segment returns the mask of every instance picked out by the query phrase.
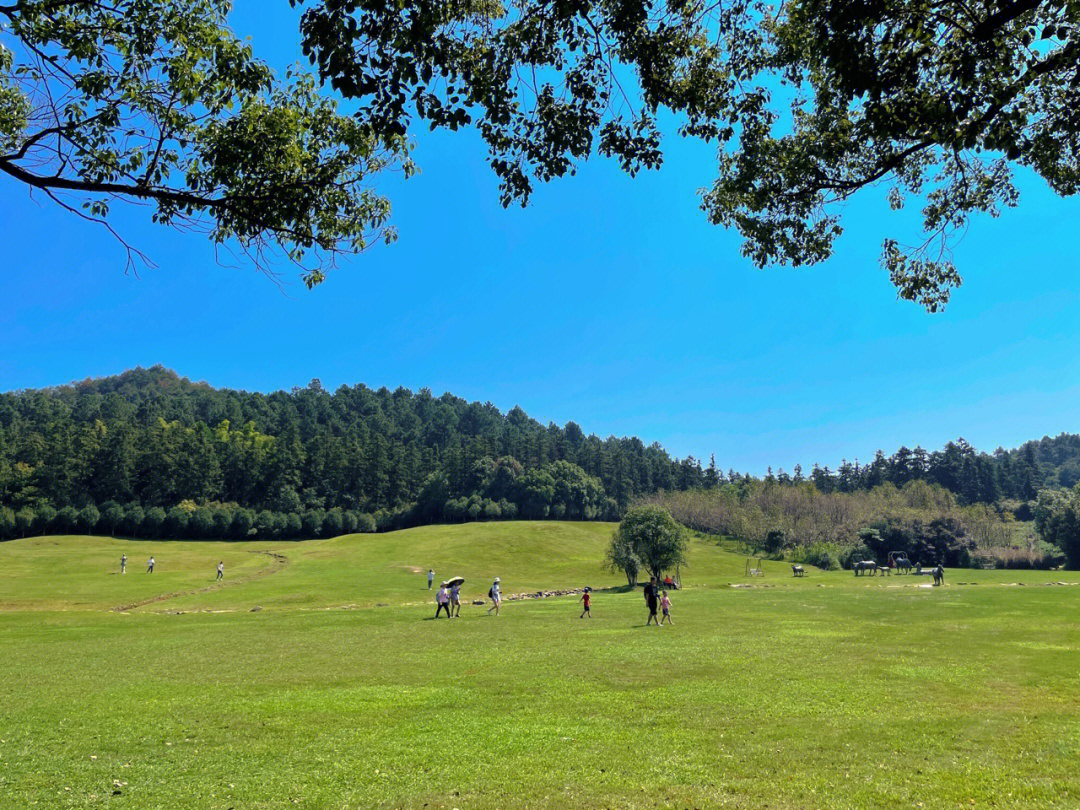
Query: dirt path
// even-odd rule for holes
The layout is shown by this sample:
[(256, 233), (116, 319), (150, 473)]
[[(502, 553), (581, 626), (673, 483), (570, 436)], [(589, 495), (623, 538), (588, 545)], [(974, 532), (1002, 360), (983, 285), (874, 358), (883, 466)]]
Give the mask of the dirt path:
[(163, 602), (180, 597), (206, 593), (229, 587), (245, 584), (279, 572), (289, 565), (289, 559), (282, 554), (268, 551), (255, 550), (247, 553), (268, 555), (272, 560), (271, 565), (243, 578), (226, 580), (193, 590), (163, 594), (126, 605), (118, 606), (109, 609), (115, 612), (124, 612), (134, 610), (149, 605)]

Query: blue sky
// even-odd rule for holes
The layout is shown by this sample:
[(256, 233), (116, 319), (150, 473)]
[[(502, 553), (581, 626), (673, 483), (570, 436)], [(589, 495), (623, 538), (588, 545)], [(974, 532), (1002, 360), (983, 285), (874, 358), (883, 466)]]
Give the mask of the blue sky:
[[(601, 158), (582, 166), (577, 176), (540, 187), (529, 210), (503, 210), (498, 206), (496, 184), (476, 135), (439, 133), (418, 138), (419, 177), (387, 182), (402, 239), (345, 264), (312, 293), (288, 277), (283, 289), (248, 268), (221, 267), (206, 241), (153, 226), (140, 208), (118, 213), (116, 225), (159, 264), (136, 277), (124, 274), (122, 250), (101, 228), (74, 219), (11, 182), (0, 179), (0, 390), (51, 385), (158, 363), (217, 386), (267, 390), (303, 385), (316, 376), (330, 389), (342, 383), (445, 391), (509, 408), (518, 404), (540, 421), (577, 421), (589, 433), (641, 436), (681, 456), (690, 454), (743, 470), (828, 464), (919, 443), (932, 449), (960, 435), (984, 450), (1080, 428), (1080, 290), (1076, 238), (1080, 201), (1056, 199), (1037, 178), (1021, 177), (1022, 208), (975, 222), (954, 254), (966, 282), (943, 314), (931, 315), (897, 298), (877, 260), (883, 236), (915, 241), (918, 211), (891, 214), (878, 190), (850, 202), (835, 257), (817, 268), (757, 270), (740, 257), (738, 236), (706, 224), (695, 193), (715, 176), (712, 149), (669, 137), (664, 169), (631, 180)], [(251, 34), (258, 55), (281, 67), (299, 58), (295, 25), (286, 5), (239, 0), (232, 24), (241, 35)]]

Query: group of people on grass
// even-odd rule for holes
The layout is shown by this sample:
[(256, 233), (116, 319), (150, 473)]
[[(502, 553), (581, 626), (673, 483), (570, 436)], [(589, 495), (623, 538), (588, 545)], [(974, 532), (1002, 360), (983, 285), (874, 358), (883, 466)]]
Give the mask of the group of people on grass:
[[(224, 577), (224, 563), (222, 559), (217, 566), (216, 581), (221, 581)], [(121, 574), (126, 574), (127, 556), (124, 552), (120, 558)], [(154, 556), (150, 556), (148, 562), (146, 573), (153, 573), (155, 565), (155, 560)]]
[[(658, 627), (665, 623), (673, 624), (670, 613), (671, 603), (667, 588), (660, 589), (656, 577), (651, 577), (644, 590), (645, 600), (649, 610), (649, 616), (646, 625), (655, 623)], [(449, 581), (443, 581), (436, 594), (436, 610), (435, 619), (439, 619), (445, 610), (446, 618), (459, 618), (461, 605), (460, 591), (463, 581), (460, 577)], [(493, 606), (487, 610), (488, 614), (499, 615), (502, 599), (499, 577), (495, 577), (488, 594)], [(579, 618), (592, 618), (591, 607), (591, 588), (585, 587), (579, 600), (583, 607)], [(433, 569), (429, 569), (427, 577), (428, 581), (428, 590), (432, 590), (435, 576)], [(669, 576), (664, 580), (664, 584), (676, 587)], [(663, 618), (658, 618), (658, 611), (662, 611)]]
[[(444, 610), (448, 618), (459, 618), (461, 605), (460, 591), (463, 581), (460, 577), (450, 581), (443, 581), (436, 595), (437, 610), (435, 616), (437, 620)], [(499, 614), (502, 600), (499, 576), (495, 577), (488, 594), (493, 603), (487, 614), (494, 612), (497, 617)], [(428, 590), (432, 589), (434, 578), (434, 570), (429, 568), (428, 577)]]

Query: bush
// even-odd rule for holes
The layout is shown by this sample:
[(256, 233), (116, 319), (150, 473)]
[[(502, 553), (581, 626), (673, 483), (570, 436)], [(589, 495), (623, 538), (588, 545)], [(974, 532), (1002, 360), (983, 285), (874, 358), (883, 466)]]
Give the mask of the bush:
[(145, 511), (143, 520), (141, 526), (140, 534), (148, 538), (155, 538), (159, 537), (166, 520), (166, 512), (160, 507), (155, 507), (150, 508)]
[(839, 559), (835, 553), (830, 551), (822, 552), (812, 564), (825, 571), (836, 570), (840, 568), (840, 564)]
[(57, 531), (62, 532), (71, 532), (75, 530), (78, 524), (78, 512), (73, 506), (66, 506), (58, 511), (55, 523)]
[(230, 528), (230, 535), (233, 539), (242, 540), (247, 540), (255, 524), (255, 515), (252, 510), (245, 508), (239, 508), (234, 511), (232, 522)]
[(37, 515), (34, 510), (28, 507), (24, 507), (14, 514), (15, 528), (19, 536), (26, 537), (33, 531), (37, 519)]
[(325, 517), (325, 513), (320, 509), (311, 509), (304, 512), (301, 517), (302, 527), (302, 532), (306, 540), (321, 537)]
[(283, 535), (288, 538), (295, 538), (299, 536), (302, 530), (302, 522), (299, 514), (294, 512), (286, 515), (284, 524)]
[(177, 539), (185, 538), (190, 518), (190, 514), (188, 510), (180, 506), (174, 506), (167, 514), (165, 524), (165, 530), (168, 536)]
[(364, 533), (374, 533), (377, 529), (376, 519), (372, 515), (365, 513), (357, 513), (357, 524), (356, 531)]
[(274, 514), (268, 510), (263, 510), (258, 512), (255, 518), (255, 527), (257, 535), (260, 539), (271, 539), (275, 534), (275, 527)]
[(214, 514), (208, 507), (199, 507), (191, 514), (188, 525), (189, 535), (200, 538), (213, 538), (215, 531)]
[(145, 516), (144, 510), (137, 504), (131, 504), (124, 509), (124, 513), (119, 525), (122, 534), (130, 537), (134, 537), (139, 535), (142, 529)]
[(336, 537), (344, 534), (344, 520), (341, 508), (333, 508), (326, 512), (321, 529), (323, 537)]
[(56, 522), (58, 511), (49, 504), (43, 504), (36, 509), (37, 517), (34, 528), (35, 531), (40, 534), (45, 534), (51, 531)]
[(80, 510), (77, 516), (76, 524), (79, 531), (85, 534), (92, 534), (97, 527), (100, 520), (100, 512), (92, 503)]
[(1041, 541), (1035, 549), (1015, 548), (993, 548), (985, 553), (993, 562), (995, 568), (1000, 569), (1027, 570), (1051, 570), (1064, 563), (1065, 558), (1059, 549)]
[(227, 507), (219, 507), (212, 511), (212, 516), (213, 526), (212, 530), (213, 536), (217, 539), (224, 540), (229, 538), (234, 517), (233, 511)]
[(792, 558), (794, 562), (803, 563), (815, 566), (823, 570), (838, 570), (841, 566), (841, 557), (848, 553), (841, 550), (838, 546), (828, 543), (822, 543), (809, 546), (795, 553)]
[(342, 513), (342, 534), (354, 534), (357, 530), (357, 514), (353, 511), (346, 511)]
[(879, 560), (879, 555), (875, 550), (868, 546), (860, 543), (853, 548), (845, 555), (843, 555), (842, 560), (844, 567), (851, 568), (854, 563), (858, 561), (869, 560)]
[(786, 546), (786, 537), (784, 531), (780, 529), (773, 529), (768, 532), (765, 539), (764, 547), (767, 554), (774, 557), (780, 554)]
[(6, 506), (0, 508), (0, 539), (10, 539), (15, 537), (16, 527), (15, 514), (13, 510)]
[(111, 535), (114, 534), (124, 518), (125, 514), (123, 507), (113, 502), (112, 504), (103, 509), (99, 524), (99, 528)]

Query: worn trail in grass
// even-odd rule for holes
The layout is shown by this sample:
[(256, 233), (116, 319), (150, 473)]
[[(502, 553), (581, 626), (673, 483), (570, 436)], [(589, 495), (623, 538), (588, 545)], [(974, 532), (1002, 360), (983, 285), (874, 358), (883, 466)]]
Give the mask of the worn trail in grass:
[[(57, 540), (0, 546), (0, 806), (173, 808), (396, 807), (701, 807), (840, 808), (989, 806), (1011, 808), (1080, 806), (1079, 587), (1031, 587), (1077, 576), (1063, 573), (948, 572), (944, 588), (917, 588), (905, 577), (866, 581), (841, 571), (793, 580), (778, 563), (744, 589), (743, 559), (695, 539), (685, 589), (674, 595), (675, 627), (647, 628), (640, 593), (600, 592), (592, 620), (579, 620), (576, 597), (509, 603), (497, 619), (468, 604), (460, 621), (432, 620), (419, 568), (466, 575), (481, 594), (491, 573), (502, 576), (509, 591), (619, 584), (618, 577), (599, 572), (599, 555), (610, 526), (524, 523), (448, 528), (280, 545), (290, 565), (245, 583), (146, 605), (126, 615), (113, 612), (115, 575), (95, 570), (98, 590), (88, 583), (69, 596), (57, 589), (99, 558), (108, 567), (124, 543), (99, 551), (91, 541)], [(203, 587), (219, 554), (236, 554), (227, 571), (260, 571), (273, 544), (162, 544), (162, 592)]]

